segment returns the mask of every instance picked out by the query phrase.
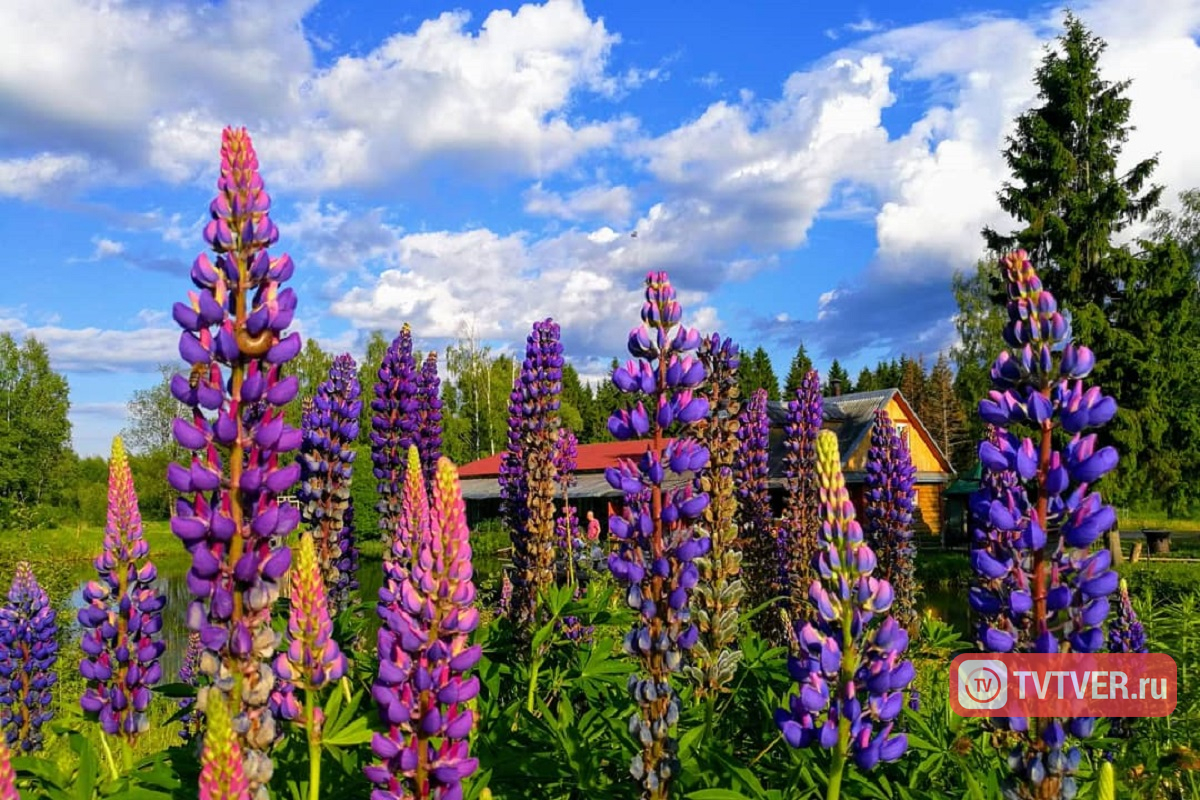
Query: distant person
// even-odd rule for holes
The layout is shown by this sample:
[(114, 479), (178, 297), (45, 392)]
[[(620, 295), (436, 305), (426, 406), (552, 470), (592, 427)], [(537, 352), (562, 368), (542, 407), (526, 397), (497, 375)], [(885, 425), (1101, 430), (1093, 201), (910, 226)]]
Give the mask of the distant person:
[(601, 530), (599, 520), (595, 517), (594, 512), (589, 510), (587, 514), (587, 527), (586, 534), (588, 541), (594, 542), (598, 540)]

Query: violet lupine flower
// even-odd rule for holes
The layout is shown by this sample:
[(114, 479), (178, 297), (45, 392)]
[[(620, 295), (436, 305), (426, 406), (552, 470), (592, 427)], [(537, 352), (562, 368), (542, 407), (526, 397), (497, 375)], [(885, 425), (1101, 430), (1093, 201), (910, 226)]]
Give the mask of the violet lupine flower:
[(37, 580), (29, 564), (18, 562), (6, 603), (0, 607), (0, 724), (8, 745), (26, 754), (39, 750), (43, 742), (41, 728), (52, 716), (52, 688), (58, 680), (55, 670), (58, 656), (57, 617), (46, 593)]
[[(816, 571), (809, 595), (817, 614), (798, 631), (800, 654), (789, 657), (789, 670), (799, 689), (789, 697), (788, 707), (776, 711), (776, 720), (787, 743), (796, 748), (816, 745), (833, 751), (828, 799), (838, 798), (845, 762), (852, 757), (859, 769), (870, 770), (880, 762), (897, 761), (907, 749), (907, 736), (893, 729), (904, 704), (904, 691), (916, 674), (910, 661), (901, 660), (908, 643), (908, 633), (887, 613), (892, 603), (892, 590), (887, 581), (872, 577), (877, 559), (865, 541), (846, 488), (836, 435), (822, 430), (817, 440), (817, 471), (822, 515)], [(878, 615), (883, 619), (877, 626), (871, 624)]]
[(207, 723), (201, 755), (201, 771), (199, 781), (199, 800), (248, 800), (252, 796), (250, 785), (244, 773), (244, 758), (230, 718), (230, 713), (221, 694), (209, 694), (206, 710)]
[(8, 747), (4, 743), (0, 738), (0, 800), (21, 800), (16, 787), (15, 774), (11, 762), (11, 754)]
[(359, 560), (359, 550), (357, 546), (357, 533), (354, 520), (355, 512), (353, 496), (348, 501), (343, 517), (343, 528), (337, 559), (338, 582), (331, 590), (331, 594), (342, 598), (342, 609), (351, 605), (354, 594), (361, 586), (358, 580)]
[[(643, 798), (666, 798), (671, 778), (678, 773), (677, 742), (670, 734), (680, 715), (680, 701), (670, 677), (681, 670), (686, 652), (696, 643), (700, 630), (691, 621), (690, 596), (700, 576), (693, 559), (708, 553), (711, 541), (694, 529), (709, 503), (707, 494), (696, 492), (690, 481), (676, 488), (665, 488), (669, 472), (682, 478), (699, 472), (708, 464), (709, 452), (690, 435), (690, 427), (708, 417), (709, 402), (695, 391), (707, 378), (703, 363), (693, 354), (702, 341), (698, 330), (680, 325), (682, 310), (666, 272), (648, 273), (640, 326), (629, 333), (628, 349), (635, 358), (613, 372), (612, 382), (622, 393), (644, 396), (651, 408), (641, 399), (632, 409), (616, 411), (607, 426), (617, 440), (648, 438), (646, 452), (636, 464), (627, 458), (605, 471), (608, 482), (626, 496), (622, 513), (610, 517), (609, 530), (618, 548), (607, 560), (616, 581), (628, 587), (627, 603), (641, 614), (624, 641), (625, 652), (641, 661), (641, 674), (630, 675), (629, 690), (639, 709), (630, 719), (630, 729), (643, 751), (633, 757), (630, 773), (641, 784)], [(674, 427), (676, 434), (669, 442), (666, 435)]]
[(887, 410), (876, 410), (866, 465), (864, 515), (866, 540), (878, 558), (881, 577), (889, 582), (894, 592), (893, 614), (902, 626), (911, 631), (919, 619), (916, 607), (916, 584), (911, 523), (916, 496), (915, 487), (915, 470), (907, 442), (894, 425)]
[[(199, 668), (199, 661), (203, 651), (198, 632), (190, 631), (188, 637), (188, 646), (184, 654), (178, 673), (179, 682), (192, 686), (196, 686), (200, 677)], [(200, 714), (195, 707), (196, 701), (195, 697), (186, 697), (178, 700), (178, 707), (187, 711), (180, 717), (181, 727), (179, 734), (184, 741), (190, 741), (199, 731)]]
[(585, 626), (577, 616), (565, 616), (556, 621), (556, 627), (561, 635), (568, 641), (579, 643), (592, 643), (594, 635), (594, 626)]
[(536, 621), (538, 597), (554, 580), (555, 504), (556, 478), (553, 460), (556, 440), (559, 433), (559, 415), (563, 360), (559, 326), (551, 318), (535, 323), (527, 339), (525, 359), (515, 380), (510, 400), (509, 447), (502, 464), (501, 483), (502, 513), (508, 523), (513, 547), (514, 591), (511, 611), (515, 622), (523, 633), (529, 633)]
[[(779, 556), (773, 532), (774, 526), (769, 495), (769, 419), (767, 409), (768, 395), (765, 389), (758, 389), (741, 409), (737, 436), (740, 443), (734, 463), (735, 482), (738, 499), (737, 520), (743, 545), (743, 565), (749, 606), (757, 607), (781, 595)], [(760, 613), (752, 622), (762, 636), (777, 641), (782, 637), (780, 616), (774, 613)]]
[(276, 679), (270, 664), (279, 640), (271, 625), (271, 609), (291, 560), (286, 538), (299, 522), (299, 511), (278, 499), (295, 485), (301, 466), (285, 455), (300, 448), (302, 433), (284, 423), (284, 406), (298, 394), (298, 378), (282, 376), (284, 365), (298, 354), (302, 341), (297, 333), (283, 335), (293, 318), (297, 300), (292, 289), (280, 288), (295, 272), (291, 257), (271, 258), (266, 249), (279, 238), (252, 144), (244, 129), (225, 128), (222, 135), (221, 173), (204, 236), (218, 256), (215, 266), (203, 253), (194, 263), (190, 276), (200, 291), (189, 293), (189, 303), (175, 303), (173, 315), (182, 328), (179, 353), (192, 367), (191, 376), (176, 375), (170, 384), (174, 397), (190, 409), (190, 419), (175, 419), (174, 438), (194, 454), (189, 464), (170, 464), (167, 481), (182, 494), (170, 525), (193, 557), (186, 584), (196, 599), (188, 609), (188, 627), (199, 633), (204, 648), (199, 667), (210, 683), (200, 689), (199, 707), (205, 706), (205, 694), (214, 690), (222, 703), (230, 703), (252, 796), (263, 799), (274, 768), (269, 753), (279, 733), (267, 704)]
[(347, 661), (333, 635), (333, 628), (327, 595), (312, 537), (305, 535), (300, 540), (291, 574), (291, 591), (287, 649), (276, 657), (274, 667), (280, 681), (272, 699), (280, 716), (291, 720), (300, 716), (300, 709), (294, 697), (293, 688), (300, 688), (307, 692), (320, 690), (330, 683), (340, 680), (347, 670)]
[[(470, 635), (478, 623), (468, 530), (457, 471), (448, 459), (440, 459), (431, 501), (416, 469), (406, 472), (402, 496), (403, 509), (397, 539), (411, 541), (415, 552), (410, 573), (385, 564), (387, 573), (378, 608), (383, 625), (378, 635), (380, 667), (372, 692), (389, 731), (373, 736), (372, 750), (382, 763), (365, 768), (366, 777), (379, 787), (372, 792), (372, 800), (423, 800), (461, 798), (461, 781), (478, 769), (478, 760), (470, 757), (468, 739), (474, 724), (474, 712), (467, 706), (480, 690), (477, 676), (466, 677), (482, 655), (480, 645), (469, 646)], [(416, 448), (411, 449), (408, 463), (418, 462)]]
[[(1005, 256), (1000, 263), (1008, 288), (1009, 321), (1003, 334), (1010, 349), (999, 353), (991, 372), (993, 389), (979, 407), (981, 417), (996, 428), (994, 440), (982, 442), (979, 450), (985, 477), (984, 488), (974, 502), (976, 547), (970, 555), (978, 579), (970, 594), (971, 605), (982, 617), (978, 634), (981, 649), (990, 652), (1097, 652), (1105, 646), (1103, 626), (1110, 610), (1108, 597), (1119, 584), (1108, 549), (1091, 550), (1092, 545), (1115, 524), (1116, 514), (1091, 486), (1118, 463), (1115, 448), (1097, 446), (1095, 433), (1084, 435), (1086, 429), (1105, 425), (1116, 413), (1116, 403), (1095, 387), (1085, 388), (1083, 381), (1095, 365), (1092, 351), (1069, 341), (1068, 326), (1051, 294), (1044, 289), (1024, 250)], [(1091, 735), (1093, 718), (1052, 719), (996, 719), (1017, 735), (1018, 743), (1008, 757), (1014, 777), (1006, 788), (1007, 796), (1024, 800), (1074, 797), (1077, 789), (1073, 775), (1081, 759), (1078, 747), (1068, 745), (1068, 734), (1081, 739)], [(1007, 473), (1015, 473), (1014, 489), (989, 496)], [(1062, 450), (1055, 447), (1056, 428), (1072, 437)], [(1033, 437), (1020, 438), (1010, 430), (1026, 425)], [(1059, 534), (1055, 543), (1047, 541), (1050, 533)]]
[(426, 357), (417, 378), (417, 425), (415, 443), (418, 447), (423, 474), (427, 484), (432, 486), (436, 479), (437, 463), (441, 457), (442, 433), (442, 404), (436, 352), (430, 352)]
[[(371, 406), (373, 411), (371, 440), (374, 475), (377, 480), (379, 525), (383, 532), (384, 560), (392, 559), (395, 548), (391, 547), (401, 511), (401, 498), (408, 447), (416, 443), (419, 429), (418, 372), (415, 364), (410, 326), (406, 322), (385, 353), (380, 369)], [(398, 557), (410, 559), (412, 554), (401, 553)]]
[(790, 620), (801, 623), (813, 617), (813, 610), (809, 604), (808, 591), (813, 575), (812, 562), (818, 551), (818, 530), (820, 526), (819, 493), (816, 472), (816, 442), (823, 425), (823, 398), (818, 371), (810, 370), (804, 377), (793, 398), (789, 399), (784, 430), (784, 495), (782, 522), (778, 532), (779, 560), (784, 573), (781, 578), (782, 589), (788, 595), (787, 614)]
[(327, 380), (321, 383), (312, 402), (302, 416), (303, 443), (299, 460), (301, 467), (301, 482), (298, 492), (302, 505), (302, 523), (312, 534), (319, 568), (330, 598), (332, 611), (335, 615), (349, 605), (349, 578), (342, 576), (339, 567), (344, 553), (353, 547), (353, 530), (346, 530), (346, 512), (349, 504), (360, 417), (362, 408), (356, 364), (351, 355), (343, 354), (336, 357), (329, 371)]
[(734, 466), (739, 450), (739, 425), (738, 370), (740, 363), (738, 344), (715, 333), (702, 340), (698, 354), (708, 376), (703, 391), (710, 407), (710, 416), (699, 425), (698, 439), (710, 451), (708, 463), (695, 479), (696, 490), (707, 494), (711, 500), (703, 515), (703, 526), (710, 536), (711, 548), (708, 554), (695, 560), (700, 576), (693, 600), (695, 620), (701, 633), (693, 650), (693, 663), (687, 667), (688, 676), (695, 682), (697, 695), (710, 697), (727, 690), (744, 655), (736, 646), (738, 634), (738, 606), (746, 588), (740, 577), (743, 560), (736, 523), (737, 505)]
[(80, 701), (84, 712), (98, 719), (105, 733), (124, 737), (131, 741), (150, 727), (147, 711), (152, 698), (151, 687), (161, 679), (160, 657), (166, 647), (159, 636), (165, 599), (156, 589), (157, 569), (148, 558), (149, 546), (142, 534), (142, 523), (130, 466), (120, 436), (113, 439), (109, 470), (107, 522), (102, 552), (94, 562), (100, 581), (90, 581), (82, 590), (86, 605), (78, 611), (78, 619), (84, 630), (80, 644), (85, 655), (79, 667), (87, 684)]
[(1133, 607), (1126, 582), (1123, 578), (1119, 583), (1119, 604), (1116, 616), (1108, 631), (1108, 651), (1114, 653), (1145, 653), (1149, 652), (1144, 628)]

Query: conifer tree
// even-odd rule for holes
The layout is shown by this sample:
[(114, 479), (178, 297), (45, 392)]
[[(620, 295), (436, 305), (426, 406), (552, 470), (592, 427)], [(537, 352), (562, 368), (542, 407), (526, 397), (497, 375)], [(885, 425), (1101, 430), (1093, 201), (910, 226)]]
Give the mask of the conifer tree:
[(814, 367), (802, 341), (798, 346), (791, 363), (784, 385), (783, 396), (790, 399), (794, 397), (796, 392), (800, 387), (805, 377)]
[(835, 358), (831, 364), (827, 375), (827, 379), (822, 388), (822, 392), (825, 397), (833, 396), (835, 384), (839, 386), (840, 393), (847, 393), (850, 388), (849, 374), (842, 366), (839, 361)]

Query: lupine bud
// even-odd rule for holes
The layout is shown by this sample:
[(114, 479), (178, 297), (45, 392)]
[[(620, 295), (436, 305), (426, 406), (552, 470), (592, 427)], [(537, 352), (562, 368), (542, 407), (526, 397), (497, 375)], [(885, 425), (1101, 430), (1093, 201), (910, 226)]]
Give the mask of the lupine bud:
[(107, 522), (102, 552), (94, 562), (100, 580), (87, 583), (83, 593), (87, 605), (78, 612), (78, 619), (84, 630), (81, 643), (85, 656), (79, 667), (87, 684), (80, 701), (84, 712), (98, 719), (106, 734), (121, 736), (131, 741), (150, 727), (147, 712), (151, 699), (151, 688), (161, 677), (159, 658), (166, 647), (159, 636), (165, 599), (155, 588), (157, 571), (148, 557), (149, 547), (143, 536), (137, 497), (121, 438), (113, 440), (109, 471)]
[(15, 776), (11, 762), (11, 755), (7, 745), (0, 739), (0, 800), (21, 800), (16, 787)]
[(180, 355), (193, 366), (190, 376), (176, 375), (171, 384), (173, 396), (191, 410), (175, 426), (175, 437), (185, 449), (195, 451), (187, 463), (169, 465), (168, 482), (182, 494), (170, 525), (193, 557), (186, 584), (195, 598), (186, 618), (205, 649), (199, 664), (219, 702), (229, 704), (252, 798), (264, 800), (274, 767), (269, 754), (279, 732), (267, 704), (275, 681), (269, 662), (278, 644), (271, 625), (271, 607), (279, 593), (279, 581), (290, 564), (290, 550), (282, 543), (299, 522), (299, 511), (278, 499), (295, 485), (301, 467), (286, 455), (301, 447), (301, 433), (283, 422), (284, 408), (298, 393), (298, 378), (283, 375), (284, 365), (298, 354), (301, 342), (298, 333), (285, 334), (293, 319), (297, 301), (293, 290), (280, 287), (295, 271), (290, 257), (270, 258), (266, 249), (278, 238), (252, 143), (244, 128), (223, 130), (218, 195), (209, 208), (213, 217), (203, 234), (218, 255), (215, 265), (202, 255), (193, 267), (192, 278), (200, 293), (190, 293), (188, 307), (195, 312), (199, 326), (177, 307), (176, 319), (181, 321)]
[(248, 800), (251, 796), (250, 787), (243, 770), (243, 757), (238, 739), (233, 730), (228, 710), (221, 695), (214, 692), (209, 694), (205, 710), (207, 722), (201, 759), (201, 770), (199, 782), (199, 800)]
[(866, 540), (878, 558), (881, 575), (891, 586), (894, 592), (893, 614), (901, 626), (912, 630), (918, 619), (916, 604), (916, 584), (911, 524), (915, 498), (915, 468), (912, 462), (907, 441), (899, 433), (886, 410), (876, 410), (866, 465), (865, 494)]
[[(469, 756), (468, 738), (474, 725), (474, 712), (468, 707), (479, 691), (479, 678), (466, 676), (482, 655), (479, 646), (469, 646), (470, 635), (478, 623), (468, 530), (457, 471), (445, 457), (440, 462), (431, 501), (418, 471), (407, 469), (402, 497), (403, 511), (396, 540), (409, 540), (414, 551), (410, 572), (397, 567), (398, 558), (385, 565), (386, 576), (378, 608), (383, 625), (379, 634), (380, 671), (371, 691), (388, 731), (374, 735), (372, 750), (382, 762), (366, 768), (366, 777), (380, 788), (371, 794), (374, 800), (428, 800), (461, 797), (461, 781), (478, 769), (478, 760)], [(409, 463), (419, 462), (415, 446), (409, 450)]]
[(384, 560), (390, 559), (394, 550), (392, 544), (401, 511), (401, 497), (408, 448), (416, 444), (420, 451), (419, 378), (414, 359), (411, 329), (406, 323), (386, 351), (378, 372), (378, 381), (375, 385), (375, 396), (371, 404), (373, 410), (371, 439), (374, 474), (380, 499), (377, 506), (380, 527), (383, 532)]
[(778, 532), (778, 562), (782, 570), (780, 587), (788, 596), (786, 618), (800, 624), (812, 615), (807, 595), (812, 576), (812, 562), (818, 550), (819, 500), (816, 473), (816, 440), (822, 428), (824, 410), (819, 373), (815, 370), (808, 370), (793, 398), (789, 399), (784, 430), (784, 497), (783, 520)]
[[(984, 652), (1094, 652), (1104, 645), (1103, 627), (1108, 595), (1117, 585), (1107, 550), (1091, 551), (1092, 544), (1115, 524), (1115, 514), (1088, 485), (1116, 466), (1116, 452), (1111, 447), (1097, 448), (1095, 435), (1081, 432), (1109, 421), (1116, 412), (1115, 402), (1083, 384), (1095, 361), (1090, 351), (1067, 341), (1068, 328), (1052, 295), (1044, 289), (1025, 252), (1017, 251), (1000, 260), (1009, 295), (1009, 322), (1003, 334), (1011, 349), (999, 354), (991, 371), (993, 389), (979, 407), (981, 417), (991, 426), (988, 439), (979, 446), (984, 478), (970, 505), (975, 527), (971, 559), (978, 576), (969, 598), (980, 619), (978, 639)], [(1066, 737), (1086, 738), (1093, 726), (1090, 718), (1034, 720), (994, 718), (993, 723), (1010, 729), (1017, 743), (1008, 760), (1013, 773), (1005, 795), (1020, 800), (1070, 800), (1078, 790), (1073, 776), (1081, 755)], [(1063, 450), (1055, 449), (1056, 427), (1073, 435)], [(1062, 531), (1058, 542), (1047, 542), (1047, 531)], [(1025, 439), (1012, 432), (1023, 428), (1031, 435)]]
[(563, 361), (559, 325), (550, 319), (535, 323), (527, 340), (526, 355), (510, 395), (508, 446), (502, 458), (500, 476), (501, 510), (513, 544), (513, 595), (511, 613), (520, 630), (527, 634), (535, 623), (538, 597), (554, 580), (555, 507), (556, 481), (554, 459), (555, 445), (559, 432), (559, 415)]
[(678, 473), (692, 469), (693, 463), (689, 453), (707, 453), (710, 457), (694, 481), (695, 489), (711, 499), (703, 514), (705, 527), (710, 531), (711, 549), (709, 554), (694, 558), (700, 577), (695, 587), (695, 618), (700, 635), (693, 650), (694, 664), (687, 667), (688, 676), (697, 684), (697, 694), (703, 696), (726, 692), (744, 655), (736, 646), (738, 631), (738, 605), (746, 589), (741, 579), (742, 553), (738, 546), (737, 507), (734, 466), (739, 450), (739, 403), (737, 373), (740, 363), (739, 348), (732, 340), (715, 333), (702, 340), (697, 359), (683, 358), (676, 365), (689, 364), (688, 369), (679, 368), (682, 376), (687, 377), (699, 368), (707, 372), (708, 380), (702, 389), (711, 409), (711, 417), (697, 424), (699, 444), (685, 438), (671, 443), (671, 469)]
[[(739, 443), (733, 468), (738, 499), (737, 520), (741, 540), (745, 542), (744, 559), (744, 572), (749, 605), (756, 607), (782, 594), (780, 561), (775, 539), (768, 484), (769, 419), (767, 410), (768, 396), (765, 389), (758, 389), (740, 409), (737, 432)], [(760, 635), (776, 641), (783, 639), (779, 614), (761, 613), (752, 620)]]
[[(291, 574), (290, 616), (288, 623), (287, 649), (278, 655), (274, 663), (276, 674), (282, 682), (309, 691), (315, 691), (341, 679), (347, 669), (346, 659), (333, 636), (333, 628), (325, 587), (312, 538), (306, 534), (300, 540)], [(295, 718), (295, 707), (278, 696), (273, 698), (280, 706), (280, 716)]]
[(819, 614), (797, 633), (801, 653), (789, 657), (789, 669), (799, 691), (789, 697), (788, 707), (776, 711), (776, 720), (786, 741), (793, 747), (819, 746), (833, 751), (836, 771), (851, 757), (860, 769), (870, 770), (879, 763), (898, 760), (907, 749), (907, 736), (893, 730), (903, 702), (903, 692), (916, 674), (910, 661), (901, 660), (908, 643), (908, 633), (888, 614), (876, 625), (871, 625), (876, 615), (888, 611), (893, 596), (888, 582), (872, 577), (874, 558), (860, 528), (844, 481), (836, 435), (822, 430), (816, 443), (821, 522), (816, 578), (811, 584), (810, 597)]
[(1119, 584), (1119, 604), (1115, 620), (1109, 630), (1108, 641), (1108, 651), (1115, 653), (1148, 653), (1145, 630), (1133, 607), (1126, 582), (1123, 578)]
[(26, 754), (39, 750), (43, 742), (41, 728), (52, 716), (52, 688), (57, 681), (55, 669), (58, 654), (56, 613), (27, 562), (18, 562), (6, 604), (0, 606), (0, 724), (8, 745)]
[[(637, 464), (625, 458), (607, 477), (626, 492), (624, 512), (610, 518), (609, 528), (618, 548), (609, 558), (609, 567), (617, 581), (628, 588), (628, 603), (641, 614), (625, 641), (625, 651), (639, 659), (643, 673), (629, 676), (629, 690), (639, 709), (630, 719), (630, 730), (643, 747), (633, 760), (629, 772), (641, 784), (644, 798), (666, 798), (671, 779), (678, 773), (677, 744), (670, 733), (679, 718), (679, 698), (669, 678), (681, 669), (686, 652), (696, 643), (700, 631), (691, 621), (690, 598), (699, 576), (694, 560), (710, 551), (710, 539), (698, 535), (694, 526), (709, 504), (709, 497), (689, 484), (668, 491), (663, 485), (670, 463), (663, 420), (671, 420), (677, 427), (673, 448), (685, 447), (692, 440), (689, 428), (708, 414), (708, 402), (693, 396), (689, 387), (705, 379), (691, 361), (685, 370), (681, 365), (700, 344), (699, 332), (676, 325), (682, 312), (666, 272), (650, 272), (646, 279), (646, 301), (642, 313), (642, 326), (630, 336), (630, 353), (645, 363), (638, 373), (653, 376), (653, 383), (638, 381), (637, 392), (649, 385), (649, 406), (661, 410), (646, 421), (651, 438), (645, 454)], [(698, 473), (707, 465), (709, 453), (701, 447), (692, 466)], [(639, 426), (633, 426), (625, 438), (630, 438)], [(693, 411), (675, 412), (695, 405)]]
[(302, 504), (302, 521), (313, 537), (318, 565), (331, 602), (331, 613), (336, 614), (348, 607), (354, 575), (342, 572), (341, 567), (354, 564), (354, 529), (347, 519), (355, 455), (354, 444), (358, 436), (360, 415), (362, 410), (355, 362), (347, 353), (335, 358), (327, 380), (320, 384), (313, 402), (307, 406), (302, 416), (303, 444), (300, 457), (301, 482), (298, 494)]

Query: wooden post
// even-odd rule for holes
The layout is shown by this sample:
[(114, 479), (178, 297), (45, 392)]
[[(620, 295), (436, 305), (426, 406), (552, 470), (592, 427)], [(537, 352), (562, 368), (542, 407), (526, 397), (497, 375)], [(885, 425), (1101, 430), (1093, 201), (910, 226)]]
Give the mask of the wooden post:
[(1119, 530), (1113, 529), (1107, 532), (1107, 545), (1112, 555), (1112, 565), (1115, 566), (1122, 564), (1124, 559)]
[(1140, 561), (1143, 549), (1143, 542), (1136, 542), (1134, 545), (1131, 556), (1131, 563), (1137, 563)]

